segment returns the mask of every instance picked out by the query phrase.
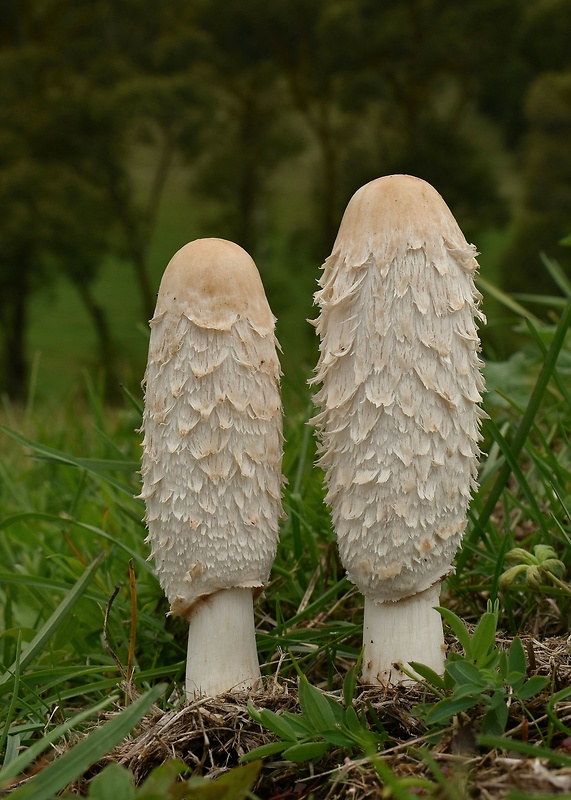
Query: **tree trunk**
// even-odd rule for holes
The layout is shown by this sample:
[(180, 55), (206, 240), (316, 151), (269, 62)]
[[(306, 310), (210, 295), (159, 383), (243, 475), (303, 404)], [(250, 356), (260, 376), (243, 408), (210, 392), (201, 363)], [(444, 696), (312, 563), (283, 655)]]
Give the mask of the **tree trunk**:
[(252, 147), (252, 142), (256, 142), (256, 129), (257, 122), (255, 104), (247, 98), (242, 101), (240, 132), (242, 158), (238, 196), (237, 223), (237, 240), (242, 247), (253, 256), (255, 256), (257, 241), (255, 222), (256, 201), (260, 190), (258, 175), (257, 152)]
[(26, 352), (26, 333), (28, 294), (28, 269), (26, 263), (20, 262), (14, 272), (14, 278), (11, 285), (11, 301), (6, 307), (4, 342), (4, 388), (10, 399), (18, 402), (25, 400), (27, 388), (28, 370), (28, 364)]
[(84, 281), (79, 280), (74, 282), (75, 287), (93, 324), (96, 335), (99, 361), (105, 368), (112, 369), (115, 359), (115, 355), (109, 326), (105, 312), (101, 306), (95, 299), (89, 285)]
[(95, 330), (97, 341), (98, 360), (103, 370), (105, 387), (105, 396), (108, 401), (114, 401), (120, 396), (119, 381), (116, 370), (116, 351), (105, 311), (96, 300), (92, 292), (89, 284), (84, 281), (79, 280), (73, 282)]

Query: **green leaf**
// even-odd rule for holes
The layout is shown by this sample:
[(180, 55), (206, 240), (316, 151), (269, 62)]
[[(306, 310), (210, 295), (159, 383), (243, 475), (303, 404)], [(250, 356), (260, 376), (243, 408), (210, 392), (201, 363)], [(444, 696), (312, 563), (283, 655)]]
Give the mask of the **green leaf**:
[(27, 448), (31, 450), (37, 460), (71, 466), (78, 467), (103, 480), (131, 498), (133, 497), (133, 486), (120, 482), (109, 474), (109, 470), (136, 472), (140, 465), (136, 462), (88, 459), (78, 458), (74, 456), (33, 441), (4, 426), (0, 426), (0, 430)]
[(110, 764), (101, 771), (89, 784), (89, 800), (109, 800), (111, 797), (114, 800), (133, 800), (135, 793), (131, 773), (124, 767), (118, 764)]
[(433, 706), (426, 718), (428, 723), (431, 724), (449, 720), (455, 715), (471, 708), (478, 704), (479, 698), (468, 697), (458, 699), (450, 698), (440, 701)]
[[(543, 364), (525, 411), (522, 417), (517, 430), (510, 444), (510, 452), (513, 459), (517, 459), (523, 448), (537, 416), (538, 411), (548, 386), (554, 373), (559, 354), (565, 342), (568, 330), (571, 324), (571, 298), (564, 308), (548, 351), (543, 360)], [(510, 464), (506, 461), (499, 471), (493, 486), (489, 493), (472, 532), (468, 538), (458, 559), (457, 569), (461, 570), (465, 565), (471, 551), (472, 539), (480, 535), (485, 528), (506, 486), (512, 470)]]
[(562, 292), (566, 297), (571, 298), (571, 283), (561, 265), (556, 261), (550, 258), (545, 253), (541, 252), (540, 256), (543, 263), (549, 272), (554, 281), (559, 287)]
[(544, 758), (565, 767), (571, 767), (571, 756), (566, 755), (557, 751), (554, 751), (549, 748), (524, 742), (508, 737), (499, 737), (488, 735), (480, 735), (477, 740), (477, 744), (482, 747), (504, 749), (508, 751), (514, 751), (533, 758)]
[(457, 688), (454, 692), (453, 696), (455, 700), (466, 697), (475, 697), (480, 698), (479, 703), (484, 699), (485, 695), (484, 693), (487, 687), (484, 687), (480, 684), (467, 683)]
[(437, 610), (450, 627), (460, 643), (469, 658), (471, 654), (471, 642), (469, 633), (463, 621), (453, 612), (448, 609), (441, 607), (436, 607)]
[(503, 697), (499, 697), (493, 704), (486, 713), (482, 721), (482, 733), (485, 735), (500, 735), (504, 733), (509, 714), (509, 710)]
[[(355, 747), (355, 737), (351, 735), (348, 731), (337, 728), (338, 729), (326, 730), (321, 733), (322, 738), (329, 743), (341, 747)], [(362, 732), (361, 728), (360, 732)]]
[(482, 616), (471, 638), (471, 658), (478, 664), (482, 664), (486, 659), (495, 646), (495, 639), (497, 623), (495, 614), (486, 612)]
[[(137, 800), (151, 800), (151, 798), (164, 798), (168, 797), (173, 786), (177, 781), (180, 776), (188, 769), (182, 760), (173, 758), (153, 770), (137, 791)], [(101, 798), (101, 800), (107, 800), (111, 797), (115, 800), (111, 791), (108, 795)]]
[(478, 275), (477, 284), (482, 290), (486, 296), (493, 297), (504, 306), (525, 319), (533, 319), (538, 323), (541, 321), (527, 309), (516, 301), (511, 294), (507, 294), (494, 284)]
[(359, 735), (363, 729), (361, 722), (353, 706), (351, 706), (346, 709), (344, 717), (344, 723), (349, 731), (354, 735)]
[(516, 697), (520, 700), (527, 700), (539, 693), (550, 683), (550, 679), (545, 676), (532, 676), (529, 680), (525, 682), (521, 688), (516, 693)]
[(329, 742), (309, 742), (311, 743), (306, 743), (295, 745), (283, 751), (283, 757), (294, 762), (299, 762), (321, 758), (330, 747)]
[(247, 710), (249, 715), (252, 719), (260, 724), (263, 724), (261, 715), (259, 711), (255, 707), (251, 700), (252, 699), (248, 699), (247, 704)]
[(49, 800), (86, 771), (93, 764), (105, 756), (130, 733), (133, 728), (147, 712), (153, 703), (162, 695), (166, 688), (166, 684), (161, 684), (148, 691), (123, 711), (91, 732), (89, 736), (82, 740), (39, 772), (22, 786), (11, 792), (11, 800)]
[[(14, 681), (11, 700), (8, 708), (5, 712), (6, 716), (3, 729), (0, 738), (0, 753), (4, 748), (7, 741), (14, 716), (15, 711), (18, 703), (20, 686), (20, 671), (21, 655), (22, 635), (20, 630), (17, 637), (15, 659)], [(10, 763), (5, 760), (5, 764)]]
[(570, 234), (559, 240), (559, 244), (563, 246), (566, 246), (571, 247), (571, 234)]
[(416, 673), (428, 683), (432, 686), (440, 690), (444, 691), (446, 687), (443, 678), (427, 665), (417, 662), (410, 661), (410, 665), (415, 673)]
[(527, 666), (527, 662), (523, 645), (519, 637), (515, 637), (512, 642), (508, 651), (508, 668), (509, 674), (516, 673), (522, 675), (526, 675)]
[(571, 687), (568, 687), (551, 696), (546, 708), (547, 714), (550, 720), (555, 727), (564, 732), (567, 736), (571, 736), (571, 728), (565, 725), (558, 715), (556, 709), (556, 705), (571, 696)]
[(313, 728), (301, 715), (286, 711), (283, 711), (281, 717), (287, 721), (295, 732), (297, 737), (302, 738), (311, 738), (315, 732)]
[(306, 678), (301, 678), (299, 686), (299, 702), (304, 716), (313, 729), (318, 733), (324, 730), (334, 728), (337, 722), (341, 722), (343, 710), (339, 703), (326, 697), (315, 687), (310, 684)]
[(260, 713), (261, 723), (281, 739), (290, 742), (296, 742), (298, 738), (291, 726), (283, 717), (268, 709), (263, 709)]
[(261, 759), (269, 756), (283, 752), (289, 745), (289, 743), (281, 741), (279, 742), (274, 742), (259, 746), (255, 748), (241, 757), (240, 762), (245, 764), (257, 759)]
[(357, 666), (353, 665), (347, 672), (343, 682), (343, 699), (344, 703), (347, 708), (352, 706), (354, 696), (357, 682)]
[(192, 800), (244, 800), (248, 797), (261, 769), (261, 761), (255, 761), (242, 766), (235, 767), (212, 781), (205, 780), (201, 786), (193, 789), (191, 795), (188, 790), (181, 792), (180, 797), (192, 797)]
[(468, 661), (462, 660), (446, 664), (445, 670), (451, 675), (459, 686), (467, 684), (475, 685), (479, 691), (485, 690), (487, 683), (480, 670), (476, 665)]
[[(149, 574), (153, 574), (153, 568), (142, 555), (126, 545), (115, 536), (95, 526), (81, 522), (72, 518), (64, 519), (57, 515), (38, 512), (23, 512), (0, 519), (0, 530), (13, 525), (17, 525), (23, 520), (37, 520), (49, 522), (56, 524), (60, 527), (64, 525), (73, 527), (106, 540), (111, 546), (120, 548), (136, 561), (140, 568)], [(36, 579), (42, 581), (34, 576), (11, 575), (6, 572), (3, 576), (3, 580), (19, 584)]]

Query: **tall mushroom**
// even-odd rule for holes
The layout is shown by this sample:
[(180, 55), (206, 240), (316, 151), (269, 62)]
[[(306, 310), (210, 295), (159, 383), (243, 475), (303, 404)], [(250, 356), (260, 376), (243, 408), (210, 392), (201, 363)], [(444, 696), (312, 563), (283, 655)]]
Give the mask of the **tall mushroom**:
[(169, 262), (161, 282), (151, 332), (146, 373), (141, 497), (145, 499), (148, 537), (160, 582), (170, 603), (171, 613), (186, 617), (190, 621), (186, 681), (186, 696), (221, 694), (226, 691), (254, 687), (260, 680), (253, 616), (253, 596), (267, 581), (277, 546), (281, 506), (282, 411), (274, 323), (257, 268), (248, 254), (236, 244), (220, 239), (199, 239), (184, 246)]
[(480, 417), (485, 416), (478, 405), (484, 388), (475, 318), (484, 321), (473, 279), (477, 267), (475, 248), (467, 243), (443, 198), (426, 182), (403, 174), (376, 179), (356, 192), (348, 204), (330, 257), (325, 262), (316, 301), (321, 311), (315, 326), (320, 337), (320, 355), (313, 383), (323, 384), (314, 397), (321, 412), (314, 419), (320, 441), (320, 465), (324, 468), (332, 517), (346, 574), (365, 596), (363, 677), (368, 683), (400, 682), (404, 677), (395, 663), (423, 662), (442, 674), (444, 662), (442, 621), (437, 611), (441, 581), (448, 572), (464, 531), (471, 491), (476, 485)]

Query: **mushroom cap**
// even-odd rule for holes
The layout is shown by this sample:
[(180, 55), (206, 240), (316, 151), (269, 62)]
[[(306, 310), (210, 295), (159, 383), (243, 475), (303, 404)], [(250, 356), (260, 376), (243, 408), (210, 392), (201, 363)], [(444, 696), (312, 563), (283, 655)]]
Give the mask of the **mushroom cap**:
[(472, 278), (477, 266), (475, 248), (467, 243), (444, 200), (428, 183), (410, 176), (396, 174), (373, 181), (357, 191), (345, 211), (331, 257), (326, 260), (316, 299), (321, 311), (316, 327), (321, 338), (320, 355), (313, 383), (322, 384), (314, 399), (321, 412), (314, 418), (320, 441), (320, 465), (324, 468), (330, 506), (341, 557), (349, 577), (365, 595), (381, 602), (399, 600), (423, 591), (447, 574), (466, 525), (466, 512), (476, 477), (483, 383), (475, 318), (484, 319), (478, 308), (480, 298)]
[[(431, 256), (435, 246), (438, 254), (442, 240), (463, 250), (468, 248), (473, 258), (476, 253), (475, 248), (470, 248), (452, 213), (439, 193), (426, 181), (410, 175), (390, 175), (373, 180), (356, 191), (345, 210), (333, 248), (332, 253), (342, 252), (345, 259), (352, 264), (362, 264), (373, 253), (377, 259), (392, 259), (396, 253), (406, 249), (427, 248)], [(473, 272), (478, 266), (474, 259), (471, 266)]]
[(275, 320), (268, 304), (261, 279), (253, 259), (238, 244), (218, 238), (205, 238), (192, 241), (184, 246), (173, 256), (164, 273), (160, 284), (154, 318), (163, 313), (179, 316), (185, 314), (202, 327), (228, 331), (238, 318), (247, 318), (254, 329), (262, 334), (273, 333)]
[(187, 616), (198, 598), (226, 588), (261, 587), (267, 581), (277, 546), (281, 507), (282, 410), (274, 322), (256, 266), (248, 254), (237, 245), (220, 239), (201, 239), (186, 245), (171, 259), (161, 282), (151, 332), (145, 382), (145, 399), (141, 497), (145, 498), (148, 539), (159, 578), (174, 613)]

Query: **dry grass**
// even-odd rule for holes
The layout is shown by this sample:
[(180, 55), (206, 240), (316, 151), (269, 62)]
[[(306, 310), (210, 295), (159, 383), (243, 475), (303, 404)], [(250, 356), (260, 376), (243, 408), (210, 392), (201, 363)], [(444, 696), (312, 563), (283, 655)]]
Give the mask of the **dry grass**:
[[(379, 755), (397, 777), (423, 777), (437, 787), (432, 797), (496, 800), (507, 797), (511, 790), (571, 796), (571, 768), (557, 766), (545, 759), (521, 756), (514, 752), (493, 750), (484, 752), (476, 746), (478, 719), (456, 718), (435, 743), (413, 709), (425, 699), (433, 699), (421, 685), (394, 688), (358, 687), (355, 701), (358, 708), (372, 707), (389, 734), (386, 749)], [(180, 698), (172, 698), (174, 709), (165, 713), (157, 709), (143, 720), (136, 733), (94, 767), (74, 788), (82, 793), (89, 778), (110, 762), (120, 763), (132, 771), (136, 783), (140, 783), (155, 767), (174, 757), (182, 759), (192, 773), (215, 777), (239, 763), (241, 757), (256, 747), (274, 740), (273, 736), (250, 717), (247, 710), (248, 698), (259, 708), (267, 708), (277, 713), (299, 711), (296, 683), (274, 679), (267, 682), (264, 690), (250, 695), (238, 694), (186, 703)], [(369, 758), (353, 759), (338, 748), (332, 748), (317, 763), (305, 762), (301, 764), (277, 759), (265, 761), (255, 792), (258, 797), (275, 800), (284, 798), (341, 800), (348, 797), (354, 800), (388, 797)], [(563, 637), (543, 639), (523, 637), (533, 673), (551, 676), (551, 686), (527, 704), (527, 714), (515, 701), (511, 707), (507, 733), (512, 739), (532, 743), (539, 742), (541, 733), (547, 731), (546, 705), (553, 691), (571, 685), (571, 658), (568, 641)], [(571, 755), (571, 739), (561, 734), (551, 741), (551, 747), (565, 755)], [(571, 703), (562, 703), (558, 710), (559, 719), (566, 725), (571, 725)], [(446, 787), (438, 785), (439, 781), (423, 754), (425, 749), (434, 760)], [(423, 789), (417, 788), (413, 793), (423, 797)]]

